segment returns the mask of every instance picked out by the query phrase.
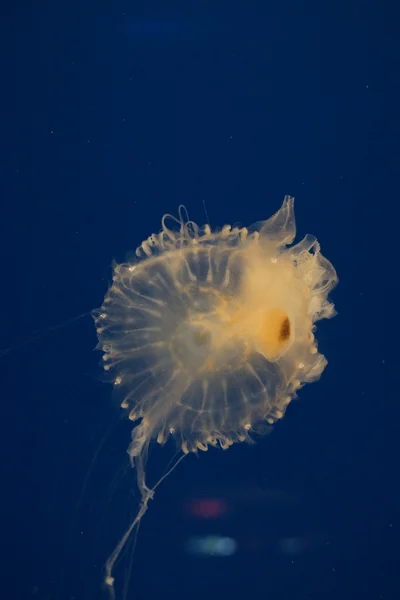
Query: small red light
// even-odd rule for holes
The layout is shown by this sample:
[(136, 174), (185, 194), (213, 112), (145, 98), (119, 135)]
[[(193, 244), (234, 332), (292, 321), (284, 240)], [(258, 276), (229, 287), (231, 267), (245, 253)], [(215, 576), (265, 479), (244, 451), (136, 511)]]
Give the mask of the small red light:
[(192, 516), (201, 519), (216, 519), (222, 516), (227, 513), (227, 506), (226, 502), (222, 499), (218, 498), (198, 498), (196, 499), (190, 499), (187, 504), (187, 512)]

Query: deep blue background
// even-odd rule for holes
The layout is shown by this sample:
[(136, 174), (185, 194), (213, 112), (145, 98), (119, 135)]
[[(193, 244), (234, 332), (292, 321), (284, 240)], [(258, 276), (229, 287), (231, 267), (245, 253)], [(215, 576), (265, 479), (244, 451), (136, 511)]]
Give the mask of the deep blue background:
[[(399, 34), (394, 3), (353, 1), (307, 5), (300, 2), (160, 2), (115, 2), (109, 4), (56, 2), (20, 3), (3, 12), (0, 28), (1, 54), (1, 347), (12, 349), (1, 357), (1, 454), (3, 465), (1, 501), (1, 599), (100, 600), (102, 565), (131, 517), (137, 502), (133, 473), (126, 466), (130, 428), (111, 401), (111, 389), (101, 382), (94, 324), (88, 316), (53, 330), (47, 330), (100, 305), (111, 277), (111, 259), (120, 259), (160, 226), (160, 217), (184, 202), (194, 221), (205, 222), (204, 202), (212, 225), (240, 222), (246, 226), (277, 211), (285, 194), (295, 195), (299, 236), (313, 232), (339, 273), (340, 283), (333, 295), (339, 314), (334, 320), (321, 323), (317, 336), (330, 364), (319, 382), (304, 388), (272, 435), (252, 447), (242, 445), (186, 459), (160, 488), (141, 527), (132, 567), (131, 598), (206, 598), (399, 599), (399, 404), (394, 372), (398, 350), (396, 331), (399, 268), (397, 259), (399, 91)], [(231, 557), (191, 556), (184, 541), (209, 532), (235, 538), (239, 550)], [(147, 471), (151, 482), (163, 473), (175, 450), (169, 446), (152, 450)], [(228, 508), (222, 518), (196, 518), (195, 512), (204, 513), (203, 497)], [(115, 574), (123, 579), (127, 560)]]

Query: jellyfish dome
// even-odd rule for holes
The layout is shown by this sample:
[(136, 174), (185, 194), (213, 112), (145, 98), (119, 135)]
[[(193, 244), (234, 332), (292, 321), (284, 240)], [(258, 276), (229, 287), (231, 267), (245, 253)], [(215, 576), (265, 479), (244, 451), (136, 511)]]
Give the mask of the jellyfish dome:
[(286, 196), (280, 210), (267, 220), (258, 222), (248, 228), (225, 226), (213, 232), (208, 224), (200, 227), (188, 219), (185, 209), (180, 206), (178, 219), (168, 215), (163, 216), (161, 231), (148, 237), (137, 249), (134, 259), (114, 266), (113, 280), (100, 309), (93, 312), (105, 371), (110, 375), (115, 392), (134, 425), (128, 451), (133, 464), (138, 467), (138, 483), (146, 506), (152, 492), (146, 486), (143, 467), (151, 439), (163, 445), (171, 435), (184, 453), (206, 451), (210, 445), (228, 449), (234, 442), (252, 441), (252, 432), (264, 424), (269, 427), (282, 418), (290, 402), (305, 383), (318, 380), (328, 362), (319, 351), (314, 334), (316, 321), (334, 316), (334, 307), (327, 298), (337, 281), (335, 269), (321, 253), (319, 244), (313, 236), (307, 235), (295, 245), (291, 245), (295, 237), (294, 198)]

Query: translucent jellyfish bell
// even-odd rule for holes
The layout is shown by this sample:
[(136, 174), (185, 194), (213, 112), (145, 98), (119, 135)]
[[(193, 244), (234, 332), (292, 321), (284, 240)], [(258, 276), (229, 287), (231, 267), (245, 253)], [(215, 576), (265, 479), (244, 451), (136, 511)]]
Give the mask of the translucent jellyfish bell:
[(296, 245), (290, 246), (295, 236), (294, 199), (287, 195), (280, 210), (268, 220), (259, 222), (248, 229), (226, 225), (214, 233), (208, 225), (200, 227), (188, 220), (186, 212), (181, 206), (178, 219), (165, 214), (160, 233), (151, 235), (137, 248), (135, 261), (114, 265), (113, 282), (101, 307), (94, 315), (105, 370), (109, 372), (122, 405), (129, 411), (129, 418), (136, 422), (128, 452), (136, 468), (142, 503), (139, 513), (107, 563), (106, 581), (113, 595), (113, 566), (128, 537), (143, 515), (156, 486), (151, 490), (146, 486), (144, 469), (149, 443), (154, 439), (161, 445), (172, 435), (185, 454), (218, 445), (225, 450), (235, 442), (250, 441), (252, 429), (263, 423), (271, 425), (283, 416), (290, 401), (304, 384), (319, 378), (328, 361), (318, 352), (314, 333), (316, 320), (335, 316), (334, 308), (327, 295), (337, 282), (335, 268), (322, 256), (317, 239), (308, 235)]

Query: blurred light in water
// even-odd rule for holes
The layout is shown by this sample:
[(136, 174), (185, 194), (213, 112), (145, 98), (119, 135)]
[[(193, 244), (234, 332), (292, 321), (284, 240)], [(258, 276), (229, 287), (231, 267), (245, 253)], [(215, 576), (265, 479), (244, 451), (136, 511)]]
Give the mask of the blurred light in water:
[(224, 536), (214, 535), (191, 537), (186, 544), (186, 550), (190, 555), (205, 556), (219, 556), (223, 557), (232, 556), (237, 550), (237, 542), (233, 538)]

